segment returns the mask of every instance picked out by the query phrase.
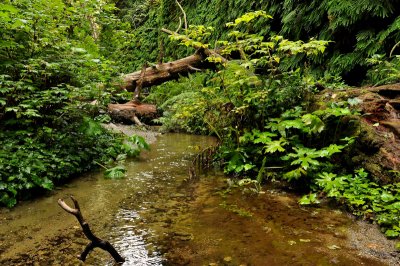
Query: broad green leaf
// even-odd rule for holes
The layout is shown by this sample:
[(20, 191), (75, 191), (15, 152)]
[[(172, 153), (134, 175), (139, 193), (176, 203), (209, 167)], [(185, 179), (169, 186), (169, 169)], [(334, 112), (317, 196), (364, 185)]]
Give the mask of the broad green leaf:
[(287, 145), (288, 143), (284, 138), (280, 138), (279, 140), (272, 141), (268, 143), (264, 146), (264, 149), (266, 153), (274, 153), (278, 151), (280, 152), (284, 152), (285, 150), (285, 148), (283, 146)]
[(318, 204), (321, 202), (318, 199), (317, 194), (315, 193), (310, 193), (312, 194), (305, 195), (299, 200), (299, 204), (302, 205)]
[(316, 165), (314, 166), (320, 165), (319, 161), (312, 158), (308, 156), (304, 157), (301, 157), (291, 162), (291, 165), (299, 165), (305, 170), (307, 170), (310, 166), (311, 165)]
[(255, 137), (254, 142), (255, 144), (259, 143), (266, 144), (272, 141), (271, 137), (276, 137), (277, 135), (277, 134), (264, 131), (266, 132), (262, 132), (256, 135), (256, 139)]
[(312, 114), (307, 114), (302, 116), (302, 120), (305, 125), (307, 125), (309, 130), (308, 130), (305, 132), (312, 133), (320, 133), (324, 130), (325, 126), (324, 122), (317, 116)]
[(105, 177), (111, 179), (119, 179), (125, 177), (126, 169), (122, 166), (119, 165), (112, 168), (106, 170), (105, 173)]
[(395, 198), (391, 193), (390, 193), (386, 191), (383, 191), (382, 195), (381, 193), (381, 200), (385, 202), (391, 202), (396, 199)]
[(388, 229), (390, 230), (386, 230), (385, 233), (386, 236), (391, 238), (395, 238), (399, 236), (400, 236), (400, 232), (398, 231), (394, 231), (396, 230)]
[(306, 174), (306, 173), (303, 168), (297, 168), (297, 169), (287, 172), (283, 175), (283, 178), (289, 180), (287, 181), (297, 180), (302, 177), (302, 176)]

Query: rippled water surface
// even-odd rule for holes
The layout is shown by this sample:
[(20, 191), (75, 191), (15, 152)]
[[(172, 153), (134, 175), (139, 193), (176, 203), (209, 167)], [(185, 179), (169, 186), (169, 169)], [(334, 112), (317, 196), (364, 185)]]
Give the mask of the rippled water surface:
[[(211, 172), (195, 180), (188, 179), (188, 165), (196, 152), (214, 143), (212, 138), (179, 134), (167, 134), (158, 137), (158, 141), (152, 145), (151, 151), (143, 153), (139, 159), (127, 162), (127, 178), (119, 180), (105, 180), (101, 172), (86, 174), (43, 198), (23, 203), (11, 210), (0, 209), (0, 265), (83, 265), (76, 257), (88, 242), (83, 235), (75, 217), (58, 208), (57, 199), (72, 194), (79, 202), (84, 217), (96, 235), (110, 241), (126, 260), (123, 265), (318, 265), (398, 265), (398, 253), (394, 252), (393, 243), (384, 239), (374, 226), (356, 222), (346, 214), (326, 208), (299, 208), (297, 202), (298, 196), (280, 191), (276, 187), (264, 188), (265, 193), (256, 195), (229, 189), (221, 172)], [(104, 251), (96, 249), (89, 254), (85, 265), (114, 265), (112, 258)]]

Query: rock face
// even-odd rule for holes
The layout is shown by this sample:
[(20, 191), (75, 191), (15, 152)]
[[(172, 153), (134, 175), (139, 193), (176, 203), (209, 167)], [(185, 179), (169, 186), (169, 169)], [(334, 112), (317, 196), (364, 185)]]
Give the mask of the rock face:
[[(377, 182), (385, 184), (387, 183), (400, 182), (400, 84), (394, 84), (375, 87), (369, 87), (343, 90), (337, 93), (338, 98), (343, 99), (356, 97), (362, 101), (359, 107), (361, 112), (359, 136), (356, 147), (355, 152), (351, 158), (352, 164), (361, 166), (369, 171)], [(331, 96), (335, 93), (331, 91)]]

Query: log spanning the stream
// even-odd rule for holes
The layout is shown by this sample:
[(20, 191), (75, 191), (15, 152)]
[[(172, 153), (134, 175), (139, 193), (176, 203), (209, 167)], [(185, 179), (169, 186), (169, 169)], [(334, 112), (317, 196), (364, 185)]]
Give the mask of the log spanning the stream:
[[(200, 46), (196, 46), (197, 51), (193, 55), (173, 61), (165, 63), (161, 63), (150, 67), (146, 67), (141, 70), (128, 74), (123, 77), (123, 83), (122, 88), (131, 91), (136, 90), (138, 83), (140, 87), (147, 87), (160, 84), (166, 81), (176, 78), (181, 74), (197, 71), (201, 71), (202, 68), (209, 68), (214, 65), (204, 61), (206, 58), (210, 56), (219, 58), (220, 63), (228, 63), (227, 59), (220, 55), (218, 50), (208, 49)], [(178, 33), (164, 28), (160, 30), (172, 36), (178, 35)]]
[(58, 205), (67, 212), (75, 216), (82, 228), (84, 234), (91, 242), (87, 245), (82, 253), (78, 257), (81, 261), (85, 261), (87, 256), (93, 249), (97, 247), (109, 252), (114, 259), (117, 263), (121, 263), (125, 262), (125, 260), (108, 241), (103, 240), (95, 236), (92, 232), (88, 223), (84, 219), (81, 213), (79, 205), (76, 199), (72, 195), (70, 197), (74, 204), (75, 209), (71, 207), (62, 199), (58, 199)]
[(203, 50), (199, 50), (194, 54), (187, 57), (183, 58), (173, 61), (159, 64), (128, 74), (123, 77), (123, 83), (122, 88), (130, 91), (134, 91), (140, 80), (142, 87), (147, 87), (160, 84), (166, 81), (171, 80), (177, 78), (181, 74), (183, 74), (200, 70), (199, 67), (204, 64), (203, 60), (207, 57)]

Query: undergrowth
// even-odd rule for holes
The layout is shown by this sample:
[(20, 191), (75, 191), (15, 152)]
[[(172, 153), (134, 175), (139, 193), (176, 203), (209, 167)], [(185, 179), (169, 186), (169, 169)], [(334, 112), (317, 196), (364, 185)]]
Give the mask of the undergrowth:
[[(21, 199), (26, 199), (35, 194), (41, 194), (77, 174), (102, 164), (113, 170), (112, 166), (107, 165), (108, 161), (114, 161), (123, 154), (137, 155), (137, 146), (128, 147), (121, 136), (115, 135), (103, 129), (98, 122), (107, 120), (105, 109), (108, 103), (119, 98), (115, 90), (115, 83), (119, 81), (118, 75), (124, 65), (121, 59), (131, 36), (129, 24), (123, 22), (114, 15), (115, 6), (107, 1), (17, 0), (4, 0), (0, 4), (0, 147), (0, 205), (12, 207)], [(95, 117), (102, 111), (102, 116)]]

